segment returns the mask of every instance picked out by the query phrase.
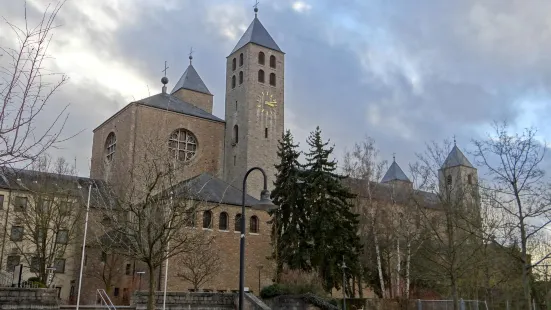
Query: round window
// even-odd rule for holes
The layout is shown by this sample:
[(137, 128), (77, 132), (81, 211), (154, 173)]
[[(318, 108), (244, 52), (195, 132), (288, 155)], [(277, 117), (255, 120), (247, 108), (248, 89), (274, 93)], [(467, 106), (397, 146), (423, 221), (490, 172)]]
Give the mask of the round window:
[(187, 162), (191, 160), (195, 156), (197, 149), (197, 140), (195, 136), (189, 131), (184, 129), (178, 129), (172, 133), (169, 139), (169, 149), (175, 158), (180, 161)]

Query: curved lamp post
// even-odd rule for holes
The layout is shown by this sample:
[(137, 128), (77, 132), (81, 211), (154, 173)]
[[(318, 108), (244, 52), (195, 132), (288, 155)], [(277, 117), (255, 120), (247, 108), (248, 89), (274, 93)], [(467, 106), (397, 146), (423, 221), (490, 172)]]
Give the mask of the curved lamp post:
[(240, 246), (240, 268), (239, 291), (239, 310), (243, 310), (244, 302), (244, 276), (245, 272), (244, 268), (245, 258), (245, 222), (245, 210), (246, 188), (246, 182), (248, 177), (251, 172), (255, 170), (259, 170), (263, 175), (263, 189), (261, 192), (260, 200), (258, 203), (251, 207), (254, 210), (259, 210), (270, 211), (278, 208), (272, 202), (270, 198), (270, 192), (267, 188), (267, 177), (265, 171), (261, 168), (257, 167), (253, 167), (247, 171), (244, 177), (243, 181), (242, 202), (241, 223)]

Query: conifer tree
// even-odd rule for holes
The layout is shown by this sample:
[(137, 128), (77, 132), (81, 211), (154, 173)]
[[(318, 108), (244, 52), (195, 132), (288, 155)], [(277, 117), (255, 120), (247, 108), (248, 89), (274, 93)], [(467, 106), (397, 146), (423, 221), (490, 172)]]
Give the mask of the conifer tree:
[(342, 267), (343, 259), (348, 268), (346, 272), (348, 276), (358, 273), (358, 257), (361, 250), (360, 240), (358, 234), (358, 216), (352, 212), (351, 199), (355, 197), (342, 183), (343, 177), (336, 173), (337, 163), (334, 159), (330, 159), (334, 147), (328, 146), (329, 142), (322, 142), (321, 131), (318, 126), (315, 131), (311, 133), (307, 140), (310, 149), (306, 156), (307, 162), (306, 167), (305, 190), (304, 197), (306, 207), (304, 211), (309, 223), (309, 242), (314, 245), (310, 257), (312, 267), (317, 270), (322, 278), (324, 288), (329, 291), (333, 288), (340, 288), (342, 281)]
[(278, 153), (281, 162), (276, 165), (277, 172), (276, 176), (275, 187), (272, 193), (273, 202), (280, 207), (273, 213), (272, 228), (272, 238), (274, 246), (274, 251), (273, 256), (276, 262), (277, 267), (276, 272), (276, 281), (278, 281), (285, 263), (290, 269), (296, 269), (309, 270), (310, 268), (307, 254), (309, 250), (304, 238), (307, 233), (307, 222), (303, 212), (304, 205), (303, 192), (304, 181), (302, 181), (303, 167), (298, 161), (301, 152), (297, 150), (299, 144), (294, 144), (292, 133), (288, 130), (279, 142)]

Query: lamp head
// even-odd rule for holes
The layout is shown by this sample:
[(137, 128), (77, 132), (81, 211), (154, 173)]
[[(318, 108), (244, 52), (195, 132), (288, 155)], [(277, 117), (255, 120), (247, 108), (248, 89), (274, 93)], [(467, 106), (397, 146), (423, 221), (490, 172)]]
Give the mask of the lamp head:
[(260, 210), (271, 211), (277, 209), (277, 206), (273, 204), (273, 203), (270, 198), (270, 191), (266, 189), (263, 189), (260, 196), (260, 201), (252, 207), (253, 209)]

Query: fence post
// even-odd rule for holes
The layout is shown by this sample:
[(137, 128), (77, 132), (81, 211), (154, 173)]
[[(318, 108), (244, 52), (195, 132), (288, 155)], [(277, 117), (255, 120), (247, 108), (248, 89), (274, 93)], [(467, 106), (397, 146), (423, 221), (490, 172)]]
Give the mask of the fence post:
[(422, 310), (422, 304), (420, 299), (417, 299), (417, 310)]
[(461, 297), (460, 302), (460, 310), (465, 310), (465, 304), (463, 299)]

